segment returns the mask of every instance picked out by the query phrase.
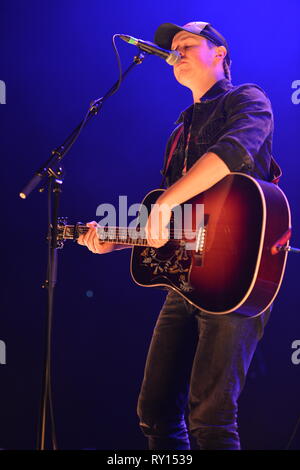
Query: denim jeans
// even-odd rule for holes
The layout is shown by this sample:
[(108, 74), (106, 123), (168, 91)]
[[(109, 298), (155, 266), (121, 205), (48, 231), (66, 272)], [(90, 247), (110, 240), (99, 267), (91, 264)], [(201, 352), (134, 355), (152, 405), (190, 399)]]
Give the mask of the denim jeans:
[[(140, 421), (140, 428), (148, 440), (148, 449), (179, 450), (190, 449), (189, 432), (195, 439), (199, 449), (212, 450), (225, 449), (236, 450), (241, 449), (237, 425), (238, 398), (244, 385), (247, 372), (258, 342), (262, 338), (264, 329), (270, 315), (271, 307), (258, 317), (247, 317), (234, 313), (219, 315), (205, 313), (193, 306), (174, 291), (170, 290), (157, 320), (148, 353), (143, 380), (138, 401), (137, 411)], [(185, 419), (188, 408), (188, 429)]]

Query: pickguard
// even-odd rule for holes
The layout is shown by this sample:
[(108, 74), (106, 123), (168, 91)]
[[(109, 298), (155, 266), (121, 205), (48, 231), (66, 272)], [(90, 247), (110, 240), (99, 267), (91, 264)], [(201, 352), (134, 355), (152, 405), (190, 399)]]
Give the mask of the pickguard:
[(176, 287), (183, 292), (191, 292), (193, 289), (189, 282), (189, 276), (192, 258), (186, 249), (184, 244), (178, 244), (177, 248), (170, 253), (169, 256), (166, 256), (166, 251), (164, 247), (158, 249), (151, 247), (146, 247), (140, 254), (140, 266), (148, 271), (147, 275), (151, 277), (151, 282), (159, 282), (159, 278), (167, 278), (170, 284)]

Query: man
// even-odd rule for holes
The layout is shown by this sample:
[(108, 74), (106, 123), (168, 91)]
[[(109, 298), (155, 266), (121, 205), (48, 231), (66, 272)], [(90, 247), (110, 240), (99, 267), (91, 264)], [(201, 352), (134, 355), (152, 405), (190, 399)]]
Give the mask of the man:
[[(245, 317), (233, 312), (225, 315), (207, 314), (196, 308), (174, 291), (170, 290), (157, 321), (148, 354), (143, 381), (138, 402), (138, 412), (141, 430), (148, 439), (150, 449), (190, 449), (190, 444), (185, 417), (186, 409), (189, 404), (189, 431), (195, 438), (200, 449), (241, 449), (237, 427), (237, 401), (243, 387), (251, 360), (269, 317), (270, 309), (255, 317)], [(273, 117), (270, 102), (262, 89), (252, 84), (233, 86), (230, 79), (230, 58), (227, 41), (210, 24), (202, 22), (191, 22), (182, 27), (167, 23), (160, 26), (155, 33), (155, 41), (160, 47), (179, 51), (182, 60), (174, 65), (174, 74), (177, 81), (191, 90), (194, 103), (181, 114), (177, 127), (169, 139), (166, 152), (164, 172), (168, 188), (159, 198), (147, 221), (146, 232), (149, 244), (157, 248), (165, 244), (168, 238), (167, 226), (173, 208), (212, 186), (231, 172), (239, 171), (270, 181), (272, 177), (271, 164)], [(92, 222), (88, 233), (80, 237), (79, 242), (95, 253), (105, 253), (121, 247), (98, 241), (95, 229), (96, 223)], [(165, 168), (172, 147), (171, 163)]]

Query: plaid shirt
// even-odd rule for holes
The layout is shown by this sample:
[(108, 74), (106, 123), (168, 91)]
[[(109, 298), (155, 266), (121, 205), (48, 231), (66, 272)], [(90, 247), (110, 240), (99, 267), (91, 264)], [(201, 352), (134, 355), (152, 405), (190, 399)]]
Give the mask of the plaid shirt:
[(272, 152), (273, 122), (273, 114), (270, 101), (263, 90), (255, 84), (244, 84), (235, 86), (227, 79), (222, 79), (215, 83), (201, 98), (201, 102), (193, 104), (183, 111), (175, 124), (177, 124), (168, 141), (165, 154), (164, 167), (162, 172), (164, 176), (168, 157), (174, 139), (180, 126), (184, 126), (183, 130), (175, 149), (166, 176), (166, 185), (169, 186), (181, 177), (184, 172), (189, 170), (194, 163), (205, 153), (212, 152), (218, 155), (225, 163), (231, 172), (243, 172), (260, 179), (270, 181), (272, 177), (270, 168)]

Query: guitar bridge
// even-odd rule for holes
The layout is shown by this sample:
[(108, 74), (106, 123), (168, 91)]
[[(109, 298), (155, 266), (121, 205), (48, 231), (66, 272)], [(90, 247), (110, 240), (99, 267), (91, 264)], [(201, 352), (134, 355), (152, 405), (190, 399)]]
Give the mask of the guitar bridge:
[(204, 227), (200, 227), (198, 231), (196, 243), (195, 252), (199, 254), (199, 253), (201, 254), (203, 252), (205, 240), (206, 228)]
[(208, 215), (204, 215), (204, 225), (199, 227), (196, 240), (196, 246), (194, 252), (194, 265), (197, 266), (202, 266), (203, 262), (204, 250), (206, 237), (208, 220)]

